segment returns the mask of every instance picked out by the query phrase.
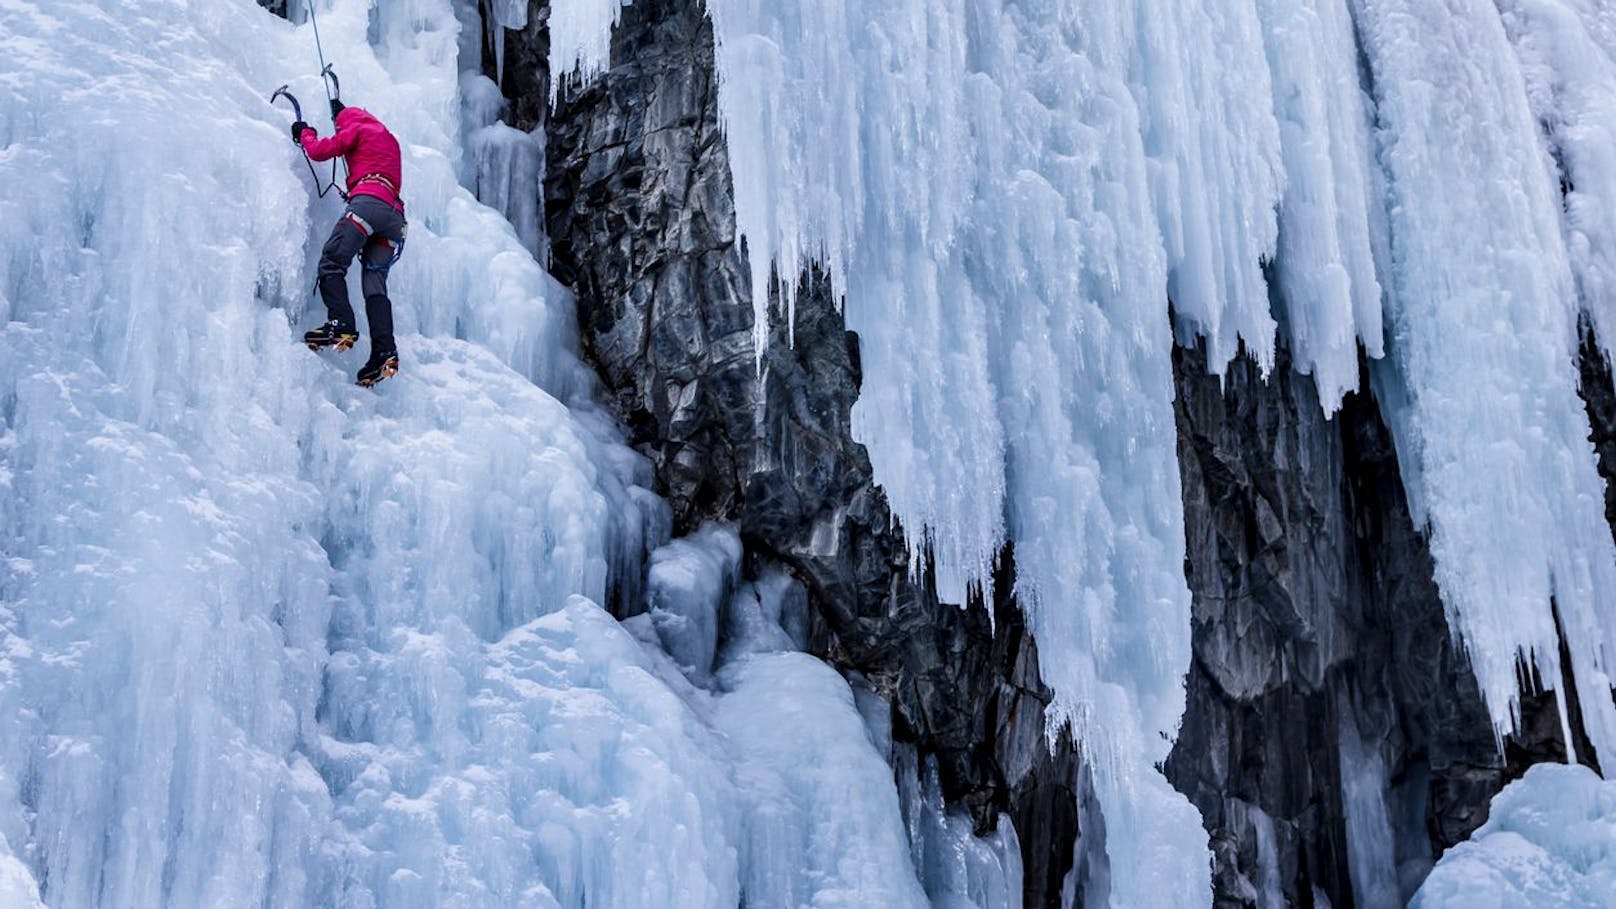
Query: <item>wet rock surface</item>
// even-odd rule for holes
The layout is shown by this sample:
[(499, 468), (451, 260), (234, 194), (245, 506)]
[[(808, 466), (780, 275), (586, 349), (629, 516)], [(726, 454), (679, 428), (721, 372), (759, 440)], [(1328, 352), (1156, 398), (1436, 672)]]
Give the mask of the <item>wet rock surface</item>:
[(1406, 901), (1440, 853), (1484, 823), (1490, 797), (1533, 762), (1565, 759), (1553, 694), (1523, 699), (1523, 727), (1499, 755), (1478, 687), (1447, 627), (1425, 538), (1410, 520), (1392, 442), (1371, 395), (1350, 395), (1335, 418), (1326, 420), (1310, 378), (1293, 373), (1283, 348), (1272, 375), (1264, 380), (1250, 360), (1237, 361), (1222, 382), (1206, 373), (1203, 353), (1181, 348), (1176, 355), (1177, 409), (1189, 555), (1187, 573), (1194, 598), (1194, 653), (1185, 721), (1165, 770), (1201, 811), (1214, 843), (1216, 901), (1219, 907), (1256, 906), (1265, 874), (1274, 875), (1291, 905), (1379, 905), (1392, 894), (1367, 894), (1351, 874), (1351, 849), (1378, 840), (1397, 868), (1394, 903)]

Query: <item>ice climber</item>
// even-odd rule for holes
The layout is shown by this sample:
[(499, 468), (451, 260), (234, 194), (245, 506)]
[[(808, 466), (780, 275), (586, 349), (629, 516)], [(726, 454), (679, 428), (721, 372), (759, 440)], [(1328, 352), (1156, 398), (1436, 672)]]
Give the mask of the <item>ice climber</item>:
[(347, 206), (325, 243), (318, 271), (318, 288), (329, 315), (326, 323), (304, 335), (311, 350), (329, 346), (344, 351), (352, 348), (359, 338), (345, 276), (356, 255), (360, 256), (363, 268), (361, 284), (372, 338), (370, 358), (357, 374), (358, 384), (369, 387), (395, 374), (399, 368), (391, 302), (387, 294), (387, 273), (401, 254), (408, 228), (401, 196), (402, 175), (400, 145), (387, 128), (368, 111), (330, 101), (336, 132), (331, 138), (320, 138), (316, 130), (300, 119), (291, 126), (292, 138), (313, 161), (319, 162), (343, 155), (347, 166)]

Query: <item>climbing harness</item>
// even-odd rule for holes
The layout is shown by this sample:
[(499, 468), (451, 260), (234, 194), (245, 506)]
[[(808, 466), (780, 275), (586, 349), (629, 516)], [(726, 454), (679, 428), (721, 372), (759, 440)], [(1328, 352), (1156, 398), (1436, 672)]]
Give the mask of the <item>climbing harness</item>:
[(395, 197), (399, 196), (399, 192), (398, 188), (392, 180), (384, 174), (379, 172), (366, 174), (356, 181), (354, 185), (356, 186), (366, 183), (376, 183), (384, 187), (392, 193)]
[[(315, 38), (318, 57), (322, 67), (320, 73), (329, 103), (340, 100), (340, 81), (335, 72), (333, 66), (326, 61), (323, 51), (323, 44), (319, 32), (315, 2), (311, 2), (308, 7)], [(304, 158), (317, 188), (319, 198), (323, 198), (334, 190), (344, 202), (349, 201), (349, 194), (343, 190), (339, 170), (345, 165), (340, 157), (333, 159), (331, 179), (322, 186), (321, 179), (306, 151), (302, 151)], [(296, 121), (304, 121), (301, 106), (297, 99), (289, 90), (289, 85), (282, 85), (271, 95), (270, 104), (284, 96), (292, 104)], [(302, 147), (299, 141), (300, 152)]]
[[(387, 273), (402, 257), (405, 244), (405, 237), (401, 236), (399, 240), (395, 242), (382, 237), (378, 242), (390, 250), (391, 254), (387, 261), (380, 263), (373, 263), (361, 257), (364, 271)], [(407, 224), (402, 230), (407, 236)]]
[[(366, 259), (362, 259), (364, 270), (374, 272), (388, 272), (402, 257), (408, 230), (407, 220), (402, 228), (402, 234), (396, 242), (385, 238), (377, 238), (376, 242), (380, 243), (391, 251), (391, 259), (382, 263), (374, 263)], [(353, 183), (355, 188), (366, 183), (374, 183), (384, 187), (392, 193), (396, 199), (399, 195), (397, 187), (392, 179), (381, 173), (369, 173)], [(345, 215), (368, 240), (374, 234), (371, 226), (355, 213), (351, 211)]]

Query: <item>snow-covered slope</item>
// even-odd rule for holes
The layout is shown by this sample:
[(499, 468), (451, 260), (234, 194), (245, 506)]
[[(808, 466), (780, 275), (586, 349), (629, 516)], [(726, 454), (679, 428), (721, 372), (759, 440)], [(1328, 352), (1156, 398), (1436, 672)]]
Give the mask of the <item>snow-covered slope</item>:
[[(350, 102), (371, 108), (402, 138), (413, 231), (394, 279), (404, 372), (373, 392), (352, 385), (360, 355), (311, 355), (297, 340), (323, 314), (310, 294), (313, 256), (340, 210), (334, 198), (318, 202), (268, 92), (287, 77), (326, 128), (311, 34), (243, 0), (21, 0), (0, 4), (0, 548), (0, 900), (7, 906), (290, 907), (764, 905), (778, 892), (814, 906), (924, 905), (927, 889), (984, 888), (981, 873), (948, 866), (923, 883), (914, 867), (895, 780), (844, 682), (760, 616), (723, 662), (723, 689), (696, 687), (662, 651), (647, 619), (626, 628), (601, 609), (614, 588), (632, 593), (651, 550), (665, 541), (667, 507), (644, 489), (648, 470), (591, 402), (592, 378), (577, 358), (571, 299), (538, 265), (510, 223), (461, 187), (460, 174), (503, 203), (534, 186), (528, 138), (488, 135), (488, 98), (467, 94), (475, 161), (461, 157), (460, 24), (448, 0), (338, 0), (320, 5), (322, 31)], [(686, 612), (719, 613), (739, 585), (731, 562), (672, 551), (708, 581), (661, 594)], [(931, 850), (964, 855), (969, 830), (956, 825)], [(818, 730), (814, 738), (769, 736), (785, 717)], [(1013, 844), (995, 875), (1016, 880)]]

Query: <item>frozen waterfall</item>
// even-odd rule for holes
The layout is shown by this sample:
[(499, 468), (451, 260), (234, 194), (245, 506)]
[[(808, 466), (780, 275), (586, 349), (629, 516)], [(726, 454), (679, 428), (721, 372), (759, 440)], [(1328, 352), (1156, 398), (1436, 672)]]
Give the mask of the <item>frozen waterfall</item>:
[[(316, 199), (269, 91), (288, 78), (304, 99), (321, 97), (311, 30), (238, 0), (0, 0), (0, 907), (1019, 906), (1020, 846), (1007, 818), (986, 838), (943, 802), (935, 769), (894, 743), (865, 693), (801, 650), (789, 577), (742, 578), (736, 529), (718, 524), (674, 541), (648, 464), (623, 442), (579, 353), (573, 300), (542, 268), (543, 137), (499, 124), (500, 92), (466, 57), (481, 36), (528, 24), (522, 0), (312, 0), (350, 102), (372, 109), (403, 142), (412, 239), (393, 277), (404, 372), (375, 393), (352, 386), (356, 358), (309, 354), (295, 338), (316, 319), (313, 260), (340, 203)], [(859, 336), (863, 385), (853, 428), (915, 550), (932, 555), (941, 596), (963, 603), (1013, 546), (1018, 593), (1055, 698), (1047, 725), (1074, 731), (1102, 817), (1106, 893), (1117, 907), (1204, 906), (1212, 901), (1207, 835), (1194, 808), (1159, 772), (1182, 718), (1192, 637), (1170, 359), (1175, 341), (1205, 345), (1214, 372), (1246, 354), (1268, 369), (1282, 340), (1330, 414), (1359, 386), (1360, 354), (1394, 435), (1415, 517), (1428, 527), (1443, 600), (1501, 737), (1518, 719), (1522, 659), (1552, 688), (1571, 680), (1599, 762), (1616, 766), (1616, 558), (1577, 382), (1578, 325), (1616, 346), (1616, 18), (1600, 0), (1137, 0), (705, 0), (716, 38), (720, 104), (762, 343), (770, 290), (823, 263)], [(1484, 872), (1524, 892), (1605, 893), (1611, 861), (1586, 862), (1535, 814), (1532, 799), (1589, 802), (1563, 822), (1608, 833), (1611, 793), (1588, 773), (1546, 770), (1500, 795), (1494, 821), (1431, 877), (1422, 905), (1469, 898), (1464, 875)], [(1371, 743), (1343, 734), (1358, 889), (1389, 893), (1384, 775)], [(551, 72), (587, 80), (607, 68), (620, 0), (555, 0), (548, 19)], [(640, 597), (645, 613), (620, 623), (607, 608)]]

